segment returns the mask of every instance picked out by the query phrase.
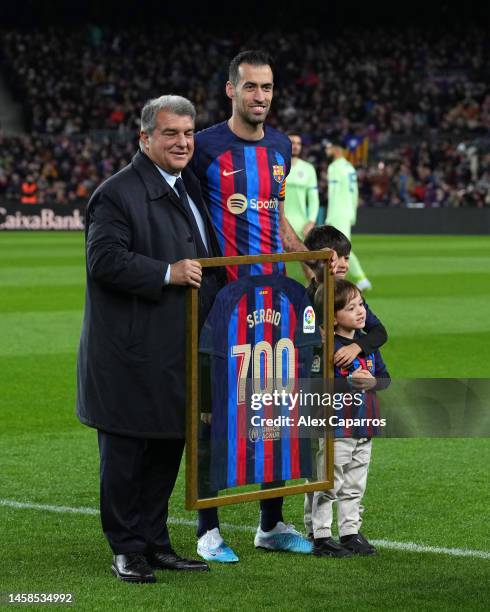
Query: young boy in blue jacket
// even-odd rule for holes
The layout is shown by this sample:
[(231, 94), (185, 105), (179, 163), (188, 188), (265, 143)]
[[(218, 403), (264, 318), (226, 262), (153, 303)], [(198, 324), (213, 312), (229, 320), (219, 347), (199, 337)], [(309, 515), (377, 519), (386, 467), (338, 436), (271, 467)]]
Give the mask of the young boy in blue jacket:
[[(334, 357), (334, 365), (339, 368), (348, 368), (361, 353), (369, 354), (377, 350), (386, 343), (388, 337), (385, 327), (364, 300), (366, 312), (366, 317), (363, 334), (359, 334), (353, 342), (337, 345)], [(344, 279), (349, 270), (349, 261), (351, 249), (351, 242), (344, 234), (334, 227), (329, 225), (321, 225), (313, 228), (307, 235), (304, 242), (308, 250), (314, 250), (333, 249), (338, 255), (338, 264), (335, 279)], [(323, 280), (323, 262), (317, 262), (310, 266), (315, 273), (315, 277), (307, 288), (308, 295), (313, 303), (316, 291)], [(313, 538), (313, 527), (311, 519), (311, 511), (313, 500), (313, 493), (308, 493), (305, 497), (304, 517), (305, 527), (309, 536)], [(318, 358), (313, 364), (319, 364)]]
[[(371, 437), (379, 432), (380, 421), (374, 389), (385, 388), (389, 383), (389, 375), (380, 353), (377, 349), (368, 353), (361, 350), (348, 366), (335, 366), (335, 378), (345, 378), (352, 393), (357, 393), (362, 400), (359, 406), (342, 409), (335, 414), (334, 435), (334, 484), (333, 489), (307, 494), (305, 502), (305, 525), (312, 530), (314, 541), (313, 554), (317, 556), (347, 557), (353, 554), (366, 555), (376, 555), (376, 549), (360, 532), (363, 511), (362, 500), (366, 486), (372, 446)], [(337, 278), (335, 286), (334, 319), (334, 352), (362, 341), (366, 320), (366, 308), (361, 293), (353, 283)], [(340, 542), (336, 542), (332, 536), (333, 503), (337, 502), (337, 514)], [(315, 309), (319, 315), (322, 311), (323, 292), (320, 287), (315, 294)], [(323, 453), (318, 454), (317, 470), (319, 475), (324, 472)], [(349, 426), (343, 424), (347, 415), (354, 418), (354, 424)], [(321, 375), (323, 364), (317, 360), (320, 367), (312, 372), (312, 376)]]

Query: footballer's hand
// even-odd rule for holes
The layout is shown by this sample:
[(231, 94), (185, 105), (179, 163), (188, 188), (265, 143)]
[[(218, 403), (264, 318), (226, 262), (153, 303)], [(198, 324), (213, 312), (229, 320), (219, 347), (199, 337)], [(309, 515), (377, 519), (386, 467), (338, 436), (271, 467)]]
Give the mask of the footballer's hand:
[(337, 272), (338, 262), (338, 256), (336, 252), (337, 251), (332, 250), (331, 253), (332, 253), (332, 257), (329, 264), (330, 268), (330, 272), (335, 276), (336, 272)]
[(171, 265), (170, 270), (170, 284), (184, 286), (188, 285), (200, 289), (202, 277), (202, 269), (201, 264), (197, 261), (189, 259), (182, 259)]
[(334, 362), (337, 367), (342, 368), (346, 367), (352, 363), (352, 362), (362, 350), (357, 343), (353, 343), (342, 347), (335, 352), (334, 357)]
[[(308, 259), (310, 260), (303, 262), (315, 271), (316, 278), (320, 277), (321, 280), (317, 282), (323, 282), (323, 268), (325, 264), (326, 260)], [(333, 254), (329, 264), (329, 272), (335, 276), (339, 262), (339, 257), (336, 252), (331, 249), (320, 249), (323, 251), (329, 251)]]

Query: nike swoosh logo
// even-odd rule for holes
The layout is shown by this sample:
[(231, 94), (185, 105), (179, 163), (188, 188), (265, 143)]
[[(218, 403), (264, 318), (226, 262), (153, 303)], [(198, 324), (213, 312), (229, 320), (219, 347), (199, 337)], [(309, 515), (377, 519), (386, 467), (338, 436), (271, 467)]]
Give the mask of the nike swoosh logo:
[(231, 171), (223, 170), (222, 174), (226, 177), (242, 171), (244, 169), (238, 169), (240, 170)]

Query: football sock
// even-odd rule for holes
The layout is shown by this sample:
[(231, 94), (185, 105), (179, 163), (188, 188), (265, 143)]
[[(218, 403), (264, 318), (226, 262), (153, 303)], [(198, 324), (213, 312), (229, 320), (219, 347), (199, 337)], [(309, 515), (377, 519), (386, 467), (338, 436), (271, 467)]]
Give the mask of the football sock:
[(260, 505), (260, 526), (263, 532), (272, 531), (278, 522), (283, 521), (282, 507), (283, 505), (283, 498), (275, 498), (271, 499), (261, 500)]
[(209, 531), (215, 528), (219, 528), (219, 523), (218, 510), (215, 506), (214, 508), (209, 508), (198, 511), (198, 522), (197, 537), (199, 538)]

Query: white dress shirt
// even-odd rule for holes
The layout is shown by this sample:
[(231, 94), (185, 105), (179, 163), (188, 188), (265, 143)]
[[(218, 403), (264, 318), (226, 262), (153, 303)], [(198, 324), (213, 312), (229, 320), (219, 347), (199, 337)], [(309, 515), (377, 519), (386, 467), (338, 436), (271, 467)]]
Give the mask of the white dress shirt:
[[(187, 192), (187, 197), (191, 210), (193, 214), (201, 236), (202, 242), (208, 251), (208, 246), (207, 242), (204, 222), (200, 213), (196, 205), (188, 193)], [(181, 178), (181, 174), (175, 175), (170, 174), (157, 165), (155, 164), (156, 167), (165, 180), (174, 191), (179, 198), (179, 195), (175, 187), (176, 178)], [(169, 264), (164, 280), (164, 284), (169, 284), (170, 280), (170, 271), (171, 267)]]

